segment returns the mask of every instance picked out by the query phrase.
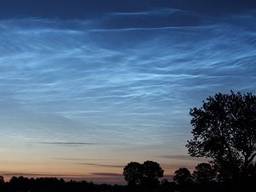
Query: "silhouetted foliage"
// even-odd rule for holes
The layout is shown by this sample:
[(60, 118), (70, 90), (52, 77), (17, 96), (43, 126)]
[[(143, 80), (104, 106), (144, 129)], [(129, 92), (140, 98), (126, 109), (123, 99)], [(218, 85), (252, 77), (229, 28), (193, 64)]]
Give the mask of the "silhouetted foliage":
[(225, 94), (219, 93), (212, 97), (208, 97), (203, 103), (202, 107), (191, 109), (190, 114), (192, 117), (191, 123), (193, 127), (192, 133), (194, 138), (187, 143), (189, 154), (195, 157), (207, 157), (211, 159), (219, 173), (219, 178), (227, 179), (234, 178), (239, 175), (249, 175), (249, 171), (250, 165), (254, 162), (256, 154), (256, 96), (250, 93), (244, 94), (231, 92), (230, 94)]
[(124, 169), (123, 174), (126, 180), (130, 186), (142, 185), (145, 187), (152, 187), (156, 186), (160, 183), (159, 179), (164, 176), (163, 175), (164, 171), (163, 170), (157, 162), (150, 161), (146, 161), (142, 164), (136, 162), (132, 162), (127, 165)]
[(142, 183), (143, 172), (143, 168), (141, 164), (136, 162), (130, 162), (124, 169), (123, 174), (125, 179), (128, 183), (128, 185), (132, 186), (141, 185)]
[(193, 171), (193, 176), (195, 180), (195, 182), (203, 184), (205, 184), (213, 182), (216, 178), (216, 170), (208, 163), (202, 163), (198, 164), (195, 168), (194, 173)]
[(49, 191), (68, 192), (118, 192), (127, 192), (128, 190), (125, 186), (117, 185), (98, 184), (98, 185), (84, 181), (79, 182), (77, 181), (64, 181), (63, 179), (51, 178), (35, 178), (16, 177), (12, 177), (10, 181), (3, 184), (5, 185), (1, 186), (0, 187), (0, 191), (3, 192), (45, 192)]
[(143, 166), (143, 184), (147, 186), (155, 186), (159, 184), (160, 183), (159, 179), (164, 176), (163, 175), (164, 171), (163, 170), (160, 166), (159, 163), (151, 161), (145, 161), (142, 166)]
[(174, 175), (173, 179), (176, 183), (180, 185), (184, 185), (191, 184), (192, 182), (192, 176), (190, 172), (187, 168), (179, 168), (179, 169), (175, 171), (175, 175)]
[(3, 184), (4, 184), (4, 177), (2, 176), (0, 176), (0, 185)]
[(171, 182), (166, 179), (164, 179), (161, 181), (161, 185), (159, 187), (158, 191), (165, 192), (169, 192), (176, 191), (174, 190), (178, 187), (177, 186), (175, 182)]

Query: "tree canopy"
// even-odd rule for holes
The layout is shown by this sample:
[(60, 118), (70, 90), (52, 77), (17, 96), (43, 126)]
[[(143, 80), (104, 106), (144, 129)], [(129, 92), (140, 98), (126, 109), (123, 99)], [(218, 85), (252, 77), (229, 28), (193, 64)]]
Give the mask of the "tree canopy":
[(194, 173), (193, 171), (193, 176), (196, 182), (199, 183), (206, 184), (211, 182), (215, 180), (216, 176), (216, 170), (208, 163), (199, 163), (195, 168)]
[(163, 170), (159, 164), (159, 163), (152, 161), (145, 161), (142, 166), (143, 166), (143, 184), (148, 185), (155, 185), (159, 184), (159, 178), (163, 177), (164, 170), (163, 172)]
[(173, 179), (177, 184), (182, 185), (190, 184), (192, 181), (192, 176), (190, 172), (187, 168), (179, 168), (177, 171), (176, 169)]
[(196, 157), (207, 157), (213, 162), (219, 173), (225, 177), (232, 177), (236, 174), (245, 173), (248, 171), (248, 167), (252, 164), (255, 159), (256, 153), (256, 96), (251, 93), (242, 94), (239, 92), (236, 93), (232, 91), (230, 93), (226, 94), (219, 93), (214, 96), (211, 96), (206, 99), (201, 107), (191, 109), (190, 114), (192, 117), (191, 123), (193, 127), (192, 133), (194, 137), (188, 141), (187, 147), (190, 155)]
[(125, 179), (128, 183), (128, 185), (134, 186), (138, 185), (151, 186), (159, 184), (159, 178), (163, 177), (164, 170), (163, 172), (163, 170), (157, 162), (150, 161), (146, 161), (142, 164), (135, 162), (131, 162), (126, 165), (124, 169), (123, 174)]
[(140, 185), (142, 182), (142, 174), (143, 176), (142, 169), (142, 165), (139, 163), (135, 162), (131, 162), (129, 163), (124, 167), (123, 174), (125, 179), (128, 183), (128, 185), (133, 185), (131, 186)]

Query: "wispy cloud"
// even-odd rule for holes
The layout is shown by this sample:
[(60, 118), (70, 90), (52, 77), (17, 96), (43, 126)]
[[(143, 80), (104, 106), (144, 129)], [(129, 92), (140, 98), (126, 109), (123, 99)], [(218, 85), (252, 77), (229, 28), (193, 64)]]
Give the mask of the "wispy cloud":
[[(2, 4), (1, 9), (0, 15), (0, 19), (23, 17), (44, 18), (67, 20), (83, 19), (85, 20), (96, 16), (101, 17), (114, 11), (125, 12), (150, 12), (151, 10), (158, 9), (162, 10), (165, 9), (175, 10), (176, 9), (196, 12), (207, 15), (216, 15), (217, 12), (219, 16), (220, 15), (226, 15), (243, 11), (246, 12), (246, 11), (255, 9), (256, 5), (255, 1), (251, 0), (224, 0), (185, 0), (181, 1), (173, 0), (159, 0), (155, 1), (141, 0), (139, 1), (135, 0), (123, 1), (109, 0), (106, 2), (102, 2), (101, 0), (87, 1), (74, 0), (71, 2), (67, 0), (62, 1), (62, 6), (59, 6), (59, 2), (55, 1), (51, 2), (51, 6), (49, 6), (49, 1), (41, 0), (35, 1), (37, 2), (31, 1), (24, 2), (21, 4), (14, 4), (9, 2)], [(44, 11), (47, 6), (47, 11)]]
[(185, 161), (183, 160), (192, 161), (207, 161), (207, 159), (205, 158), (192, 157), (188, 155), (162, 155), (164, 156), (159, 156), (160, 158), (172, 160), (178, 160)]
[(187, 155), (164, 155), (159, 157), (169, 159), (187, 160), (192, 160), (193, 158), (191, 156)]
[(104, 159), (92, 158), (68, 158), (58, 157), (56, 158), (52, 158), (55, 160), (60, 160), (67, 161), (78, 162), (85, 161), (83, 162), (88, 161), (108, 161), (113, 159), (109, 159), (105, 158)]
[(59, 174), (55, 173), (57, 174), (42, 173), (26, 172), (12, 172), (0, 171), (0, 174), (7, 177), (13, 176), (17, 176), (34, 177), (64, 177), (62, 178), (69, 177), (80, 177), (80, 178), (88, 176), (87, 177), (89, 176), (87, 175), (71, 175)]
[[(172, 8), (154, 8), (156, 9), (137, 11), (115, 12), (107, 14), (99, 20), (97, 25), (100, 29), (97, 31), (108, 30), (117, 31), (118, 29), (121, 31), (147, 30), (151, 30), (168, 29), (177, 27), (194, 26), (201, 26), (203, 23), (206, 24), (206, 21), (202, 22), (203, 17), (196, 13), (192, 11), (178, 9)], [(211, 23), (212, 18), (210, 16), (207, 23)], [(203, 16), (206, 17), (208, 16)], [(98, 30), (93, 30), (96, 31)]]
[(93, 143), (79, 142), (38, 142), (39, 144), (54, 145), (96, 145), (99, 143)]
[(102, 173), (99, 172), (95, 173), (91, 173), (91, 175), (99, 176), (108, 177), (121, 177), (122, 175), (123, 174), (113, 173)]
[(107, 164), (93, 163), (79, 163), (77, 164), (84, 165), (92, 166), (101, 167), (116, 168), (124, 168), (125, 165), (119, 165), (111, 164)]
[(165, 15), (170, 15), (176, 13), (188, 13), (188, 11), (180, 10), (182, 9), (168, 8), (161, 8), (163, 9), (159, 8), (161, 9), (156, 9), (140, 11), (136, 11), (122, 12), (114, 12), (110, 13), (110, 15), (115, 16), (145, 16), (158, 15), (162, 16), (161, 15), (167, 16)]

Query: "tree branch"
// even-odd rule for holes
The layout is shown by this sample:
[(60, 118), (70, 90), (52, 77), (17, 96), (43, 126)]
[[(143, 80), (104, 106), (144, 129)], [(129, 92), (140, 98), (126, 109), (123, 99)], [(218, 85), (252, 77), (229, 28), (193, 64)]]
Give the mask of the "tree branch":
[(253, 161), (253, 160), (256, 156), (256, 152), (253, 154), (252, 154), (248, 160), (248, 164)]

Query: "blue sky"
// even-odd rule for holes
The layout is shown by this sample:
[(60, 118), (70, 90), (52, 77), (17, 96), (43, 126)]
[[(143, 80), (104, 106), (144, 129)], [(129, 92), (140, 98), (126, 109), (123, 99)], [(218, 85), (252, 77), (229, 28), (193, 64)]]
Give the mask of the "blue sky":
[(34, 1), (26, 0), (22, 2), (16, 1), (1, 1), (0, 26), (0, 91), (0, 134), (2, 138), (0, 142), (0, 172), (5, 175), (58, 175), (70, 177), (84, 177), (95, 180), (115, 178), (121, 173), (123, 165), (130, 161), (156, 160), (166, 169), (166, 175), (170, 175), (175, 168), (182, 166), (192, 168), (196, 161), (186, 156), (185, 143), (191, 136), (189, 109), (194, 106), (199, 106), (204, 98), (217, 92), (226, 92), (232, 89), (236, 91), (255, 91), (256, 55), (255, 10), (256, 6), (253, 1), (198, 1), (148, 1), (98, 1)]

